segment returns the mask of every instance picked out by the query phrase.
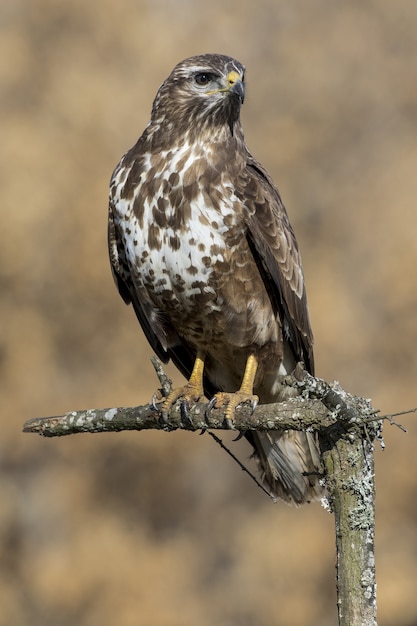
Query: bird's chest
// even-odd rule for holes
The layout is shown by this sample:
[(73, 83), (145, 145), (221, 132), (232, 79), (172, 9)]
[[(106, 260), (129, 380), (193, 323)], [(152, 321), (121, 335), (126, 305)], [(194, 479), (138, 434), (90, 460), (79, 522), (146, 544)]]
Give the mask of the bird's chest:
[(234, 261), (237, 257), (238, 242), (245, 240), (242, 208), (231, 187), (220, 176), (210, 184), (203, 176), (193, 176), (187, 169), (181, 176), (171, 168), (140, 188), (135, 202), (120, 222), (123, 230), (127, 260), (138, 283), (146, 288), (156, 306), (178, 321), (189, 323), (188, 319), (196, 320), (221, 309), (224, 299), (224, 283), (232, 278)]

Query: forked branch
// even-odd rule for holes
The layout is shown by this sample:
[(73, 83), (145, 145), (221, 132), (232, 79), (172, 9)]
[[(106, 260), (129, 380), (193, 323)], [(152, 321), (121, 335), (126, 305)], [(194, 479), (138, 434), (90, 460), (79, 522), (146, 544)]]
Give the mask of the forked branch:
[[(252, 414), (250, 407), (243, 405), (236, 410), (233, 426), (236, 431), (263, 430), (309, 430), (317, 432), (321, 448), (328, 504), (335, 517), (337, 560), (337, 579), (339, 626), (376, 626), (376, 595), (374, 545), (374, 521), (375, 503), (374, 480), (374, 441), (381, 438), (381, 419), (369, 401), (348, 394), (336, 382), (330, 385), (322, 379), (315, 378), (298, 368), (293, 375), (285, 378), (285, 383), (298, 389), (300, 395), (285, 402), (258, 406)], [(214, 408), (207, 413), (206, 404), (200, 403), (188, 409), (177, 404), (171, 410), (166, 420), (162, 420), (158, 407), (152, 403), (144, 406), (73, 411), (61, 416), (31, 419), (24, 424), (24, 431), (51, 437), (87, 432), (91, 433), (151, 429), (170, 431), (180, 429), (192, 431), (231, 428), (222, 410)], [(161, 386), (161, 397), (166, 396), (170, 388), (170, 382), (158, 361), (153, 360)], [(384, 416), (393, 423), (393, 416)]]

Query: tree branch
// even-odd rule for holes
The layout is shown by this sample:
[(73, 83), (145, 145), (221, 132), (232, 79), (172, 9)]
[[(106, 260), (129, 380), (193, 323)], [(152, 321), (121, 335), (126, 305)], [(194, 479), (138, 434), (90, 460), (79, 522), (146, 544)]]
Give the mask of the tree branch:
[[(77, 433), (116, 432), (114, 431), (152, 429), (170, 431), (179, 429), (193, 431), (204, 429), (226, 429), (223, 411), (215, 408), (206, 416), (206, 403), (198, 403), (185, 412), (181, 405), (176, 405), (172, 408), (166, 421), (162, 421), (159, 411), (151, 404), (133, 407), (122, 407), (73, 411), (61, 416), (29, 419), (24, 425), (23, 431), (34, 433), (47, 437), (63, 436)], [(317, 430), (326, 425), (330, 426), (336, 420), (327, 411), (320, 401), (300, 398), (295, 398), (285, 402), (258, 406), (253, 414), (248, 406), (238, 407), (232, 428), (239, 431), (254, 430), (288, 429), (301, 430), (309, 429)]]
[[(376, 626), (376, 594), (374, 544), (374, 468), (373, 455), (375, 437), (381, 441), (381, 420), (369, 401), (348, 394), (336, 382), (330, 385), (324, 380), (311, 376), (300, 368), (283, 380), (284, 384), (297, 388), (300, 395), (285, 402), (258, 406), (252, 414), (251, 408), (243, 405), (237, 408), (232, 428), (241, 432), (253, 430), (308, 430), (317, 432), (322, 454), (328, 506), (335, 516), (337, 559), (337, 577), (339, 626)], [(84, 432), (110, 432), (128, 430), (158, 429), (168, 431), (180, 429), (192, 431), (230, 428), (230, 422), (225, 420), (224, 410), (214, 408), (208, 413), (206, 404), (199, 403), (189, 408), (177, 403), (171, 410), (166, 421), (162, 420), (154, 400), (150, 405), (124, 408), (91, 409), (71, 412), (61, 416), (31, 419), (24, 424), (24, 431), (52, 437)], [(165, 374), (159, 361), (154, 358), (153, 363), (161, 384), (160, 396), (164, 398), (169, 392), (172, 383)], [(392, 421), (393, 416), (384, 416)]]
[[(323, 380), (312, 376), (301, 370), (296, 370), (294, 375), (285, 377), (284, 382), (287, 386), (297, 387), (301, 395), (283, 402), (258, 406), (253, 413), (249, 406), (243, 404), (237, 408), (232, 427), (236, 431), (261, 430), (303, 430), (322, 431), (338, 425), (343, 421), (344, 429), (356, 428), (365, 419), (375, 420), (376, 413), (370, 404), (343, 391), (337, 383), (330, 385)], [(157, 405), (153, 402), (147, 405), (131, 407), (120, 407), (74, 411), (59, 416), (36, 418), (25, 421), (23, 432), (35, 433), (47, 437), (63, 436), (78, 433), (113, 432), (127, 430), (137, 430), (152, 429), (170, 431), (180, 429), (194, 431), (205, 429), (228, 429), (231, 425), (225, 422), (224, 410), (215, 408), (208, 412), (206, 403), (198, 403), (187, 409), (179, 403), (173, 406), (166, 421), (162, 421)], [(171, 382), (166, 376), (158, 359), (154, 358), (153, 363), (162, 387), (160, 391), (163, 397), (169, 393)], [(361, 419), (356, 414), (360, 403)]]

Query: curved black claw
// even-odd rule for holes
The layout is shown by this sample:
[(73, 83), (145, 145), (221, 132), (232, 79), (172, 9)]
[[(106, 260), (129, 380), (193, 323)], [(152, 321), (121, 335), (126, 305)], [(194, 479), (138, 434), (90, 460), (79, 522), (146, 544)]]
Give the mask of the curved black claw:
[(255, 396), (251, 404), (251, 415), (253, 415), (255, 411), (259, 401), (259, 398)]
[(208, 420), (209, 420), (211, 411), (215, 407), (217, 399), (216, 400), (216, 396), (213, 396), (210, 401), (206, 404), (204, 415), (205, 413), (205, 419)]
[(224, 419), (224, 423), (226, 428), (231, 430), (235, 430), (235, 429), (232, 418), (226, 417)]
[(236, 442), (243, 438), (246, 435), (244, 434), (248, 431), (239, 431), (238, 435), (231, 441)]
[(189, 412), (189, 407), (187, 402), (185, 399), (181, 401), (180, 405), (180, 409), (182, 422), (185, 426), (187, 425), (193, 427), (193, 422)]

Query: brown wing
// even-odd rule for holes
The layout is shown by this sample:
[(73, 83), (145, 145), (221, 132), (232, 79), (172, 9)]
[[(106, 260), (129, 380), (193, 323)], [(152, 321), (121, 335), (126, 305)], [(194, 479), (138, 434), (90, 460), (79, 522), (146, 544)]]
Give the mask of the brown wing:
[(296, 239), (279, 193), (269, 176), (262, 166), (249, 155), (246, 169), (240, 178), (238, 193), (249, 210), (247, 237), (255, 260), (260, 270), (275, 310), (279, 313), (283, 328), (284, 339), (290, 343), (297, 361), (303, 361), (307, 370), (314, 374), (313, 337), (310, 325), (301, 259)]

